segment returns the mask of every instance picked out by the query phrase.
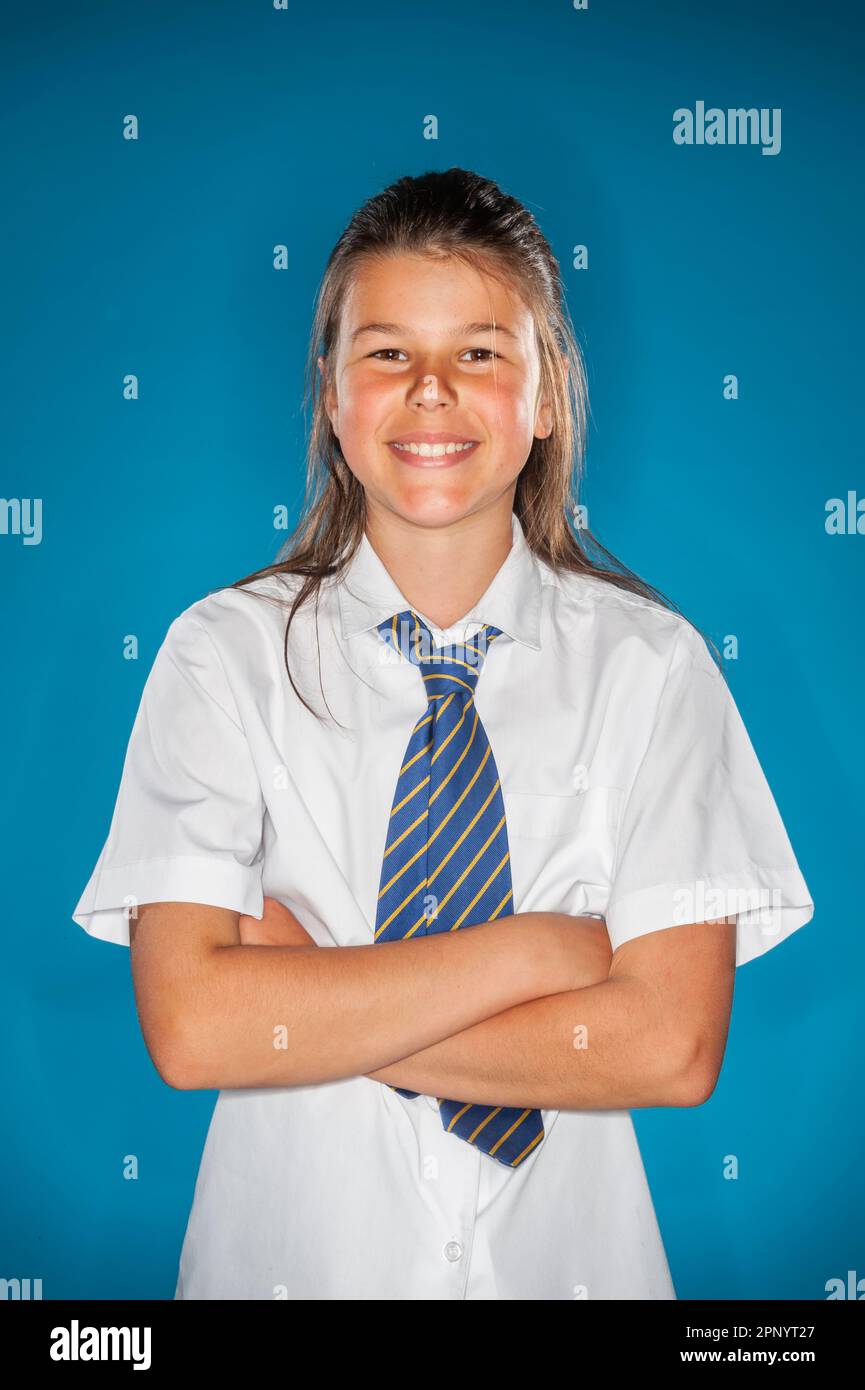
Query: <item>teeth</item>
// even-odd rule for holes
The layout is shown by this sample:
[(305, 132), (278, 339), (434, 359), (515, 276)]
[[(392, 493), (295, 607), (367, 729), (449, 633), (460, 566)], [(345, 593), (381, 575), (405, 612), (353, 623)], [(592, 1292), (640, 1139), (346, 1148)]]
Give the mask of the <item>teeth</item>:
[(395, 443), (394, 446), (403, 451), (412, 453), (424, 457), (439, 457), (468, 449), (474, 446), (475, 441), (467, 441), (463, 443), (437, 444), (407, 444)]

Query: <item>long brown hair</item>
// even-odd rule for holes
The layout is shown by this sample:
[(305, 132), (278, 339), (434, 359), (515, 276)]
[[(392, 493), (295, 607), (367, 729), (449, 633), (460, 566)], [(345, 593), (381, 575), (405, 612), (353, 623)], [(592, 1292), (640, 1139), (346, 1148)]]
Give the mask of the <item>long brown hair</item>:
[[(350, 562), (365, 532), (366, 494), (343, 457), (324, 404), (339, 334), (342, 308), (356, 272), (369, 259), (407, 253), (458, 259), (492, 277), (501, 277), (533, 312), (542, 390), (552, 405), (553, 429), (547, 438), (536, 438), (515, 486), (514, 508), (531, 551), (553, 569), (594, 576), (685, 616), (672, 601), (620, 562), (581, 522), (579, 495), (583, 475), (588, 401), (585, 367), (566, 305), (558, 262), (532, 214), (494, 182), (458, 167), (417, 176), (405, 176), (366, 201), (355, 213), (331, 252), (318, 292), (306, 366), (305, 410), (311, 410), (305, 495), (298, 523), (282, 548), (284, 557), (225, 587), (242, 588), (261, 578), (281, 574), (301, 576), (302, 582), (291, 602), (284, 640), (286, 672), (299, 699), (315, 714), (293, 681), (288, 661), (288, 631), (299, 607), (317, 596), (323, 579), (338, 576)], [(324, 358), (321, 382), (317, 366), (319, 354)]]

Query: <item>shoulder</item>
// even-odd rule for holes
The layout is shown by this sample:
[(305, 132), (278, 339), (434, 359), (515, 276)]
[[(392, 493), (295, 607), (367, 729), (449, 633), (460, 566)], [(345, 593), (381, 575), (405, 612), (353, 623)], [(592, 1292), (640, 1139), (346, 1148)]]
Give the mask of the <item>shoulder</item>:
[[(285, 635), (292, 601), (299, 583), (295, 576), (276, 575), (259, 579), (241, 587), (230, 586), (213, 590), (183, 607), (164, 629), (151, 666), (151, 695), (165, 683), (174, 687), (178, 681), (197, 686), (229, 709), (255, 692), (263, 693), (282, 682), (285, 658)], [(299, 611), (291, 626), (289, 660), (315, 646), (306, 633), (313, 603)]]
[(704, 638), (688, 618), (659, 602), (594, 575), (554, 570), (543, 564), (541, 570), (546, 596), (546, 609), (553, 631), (598, 663), (610, 663), (625, 675), (657, 677), (662, 683), (669, 674), (682, 666), (699, 668), (717, 673), (717, 667)]
[(269, 643), (277, 636), (282, 640), (291, 605), (301, 582), (297, 576), (278, 574), (263, 577), (237, 587), (231, 585), (210, 591), (181, 610), (168, 626), (166, 640), (190, 643), (197, 641), (211, 644), (221, 652), (247, 648), (264, 640)]

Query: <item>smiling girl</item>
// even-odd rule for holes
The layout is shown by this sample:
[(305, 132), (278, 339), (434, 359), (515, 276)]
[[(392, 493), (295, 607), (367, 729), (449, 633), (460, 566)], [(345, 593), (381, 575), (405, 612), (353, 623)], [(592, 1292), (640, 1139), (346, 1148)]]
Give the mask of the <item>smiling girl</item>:
[(553, 253), (529, 211), (487, 179), (457, 168), (398, 181), (358, 210), (329, 256), (311, 336), (309, 482), (299, 525), (278, 562), (195, 602), (170, 625), (142, 693), (107, 842), (73, 918), (95, 936), (129, 945), (140, 1023), (153, 1063), (170, 1086), (218, 1089), (184, 1242), (176, 1299), (671, 1299), (676, 1297), (629, 1110), (699, 1105), (712, 1094), (724, 1057), (735, 971), (810, 920), (814, 908), (762, 770), (723, 676), (693, 625), (571, 519), (577, 514), (586, 417), (585, 378)]

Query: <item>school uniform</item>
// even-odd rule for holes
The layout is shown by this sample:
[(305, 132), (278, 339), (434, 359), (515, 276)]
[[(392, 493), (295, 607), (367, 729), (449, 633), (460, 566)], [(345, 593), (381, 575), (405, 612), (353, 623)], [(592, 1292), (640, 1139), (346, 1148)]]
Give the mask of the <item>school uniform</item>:
[[(494, 754), (506, 816), (514, 912), (541, 910), (604, 917), (612, 945), (682, 922), (737, 913), (737, 966), (764, 953), (811, 919), (814, 905), (741, 717), (699, 634), (676, 613), (591, 576), (557, 575), (532, 554), (514, 514), (512, 548), (484, 595), (461, 622), (444, 631), (420, 614), (438, 645), (472, 640), (489, 624), (502, 634), (488, 647), (474, 702)], [(127, 907), (137, 901), (196, 901), (260, 917), (265, 894), (287, 904), (321, 947), (373, 944), (385, 841), (407, 737), (427, 709), (427, 694), (414, 666), (384, 644), (378, 626), (409, 606), (365, 536), (345, 575), (322, 584), (316, 636), (314, 604), (301, 608), (291, 627), (289, 655), (293, 678), (324, 719), (315, 719), (291, 690), (282, 659), (286, 611), (271, 600), (293, 593), (299, 580), (276, 576), (254, 582), (262, 598), (228, 588), (196, 601), (171, 623), (148, 676), (130, 738), (109, 835), (72, 918), (93, 936), (128, 946)], [(675, 1299), (675, 1292), (629, 1111), (542, 1109), (543, 1137), (519, 1166), (508, 1167), (445, 1128), (436, 1097), (414, 1096), (361, 1075), (324, 1085), (219, 1091), (208, 1132), (181, 1254), (176, 1299)]]

